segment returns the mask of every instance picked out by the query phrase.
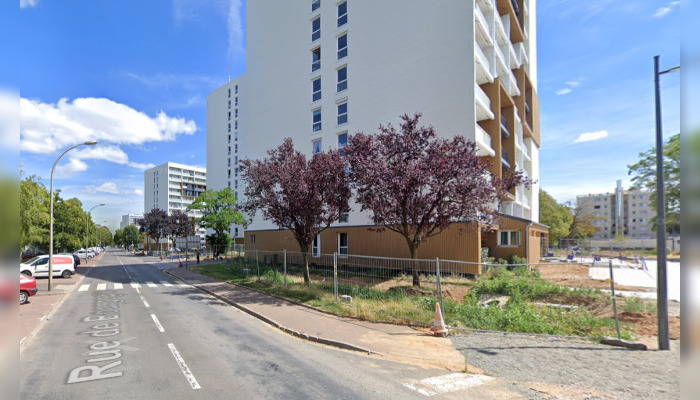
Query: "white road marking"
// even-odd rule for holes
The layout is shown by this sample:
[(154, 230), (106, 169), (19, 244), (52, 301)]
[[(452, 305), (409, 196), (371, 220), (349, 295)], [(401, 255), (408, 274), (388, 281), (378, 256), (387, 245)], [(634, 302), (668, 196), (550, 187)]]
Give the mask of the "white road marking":
[(190, 285), (186, 284), (178, 284), (179, 287), (190, 287)]
[(149, 304), (143, 296), (140, 296), (145, 306), (145, 307), (150, 308), (150, 305)]
[(140, 284), (138, 283), (132, 282), (131, 285), (131, 287), (136, 289), (140, 288)]
[(40, 318), (39, 321), (43, 321), (46, 317), (46, 314)]
[(157, 287), (157, 285), (155, 283), (151, 282), (145, 282), (148, 287)]
[(164, 284), (162, 285), (168, 287), (172, 287), (173, 285), (171, 283), (165, 282), (161, 284)]
[(26, 337), (24, 337), (20, 340), (19, 344), (21, 345), (26, 339)]
[(123, 284), (121, 283), (114, 283), (114, 289), (117, 290), (123, 289)]
[(83, 284), (83, 286), (82, 284), (78, 290), (79, 292), (86, 291), (89, 289), (90, 285), (91, 284)]
[(106, 283), (101, 283), (97, 285), (96, 290), (101, 291), (106, 289)]
[(175, 348), (174, 344), (170, 343), (169, 342), (168, 346), (175, 359), (183, 373), (186, 379), (189, 383), (193, 390), (200, 389), (201, 387), (187, 366), (184, 360), (180, 355), (176, 348)]
[(151, 316), (155, 324), (160, 332), (163, 333), (165, 332), (164, 329), (161, 324), (157, 318), (155, 314), (151, 314)]
[(442, 394), (480, 385), (493, 380), (493, 378), (488, 376), (474, 374), (455, 373), (451, 374), (403, 383), (403, 385), (425, 396), (429, 397), (438, 394)]

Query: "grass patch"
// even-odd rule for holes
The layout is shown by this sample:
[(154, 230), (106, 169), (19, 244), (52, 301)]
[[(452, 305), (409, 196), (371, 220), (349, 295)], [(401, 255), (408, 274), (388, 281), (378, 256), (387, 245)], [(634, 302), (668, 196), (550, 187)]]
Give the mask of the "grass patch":
[(640, 313), (657, 314), (657, 306), (655, 302), (646, 301), (643, 299), (636, 297), (626, 297), (623, 308), (623, 312), (632, 313)]
[[(585, 305), (608, 305), (607, 297), (595, 289), (572, 289), (550, 283), (542, 278), (536, 270), (532, 271), (522, 268), (511, 270), (505, 267), (492, 270), (475, 281), (467, 281), (474, 286), (463, 302), (455, 302), (445, 298), (443, 305), (447, 325), (476, 329), (543, 334), (599, 337), (612, 335), (615, 331), (613, 319), (594, 316)], [(370, 321), (386, 321), (403, 322), (409, 320), (431, 323), (437, 298), (434, 290), (424, 286), (417, 290), (409, 286), (401, 286), (403, 282), (401, 276), (395, 277), (396, 285), (386, 290), (379, 290), (368, 286), (344, 284), (339, 285), (339, 293), (352, 296), (353, 302), (335, 302), (332, 279), (324, 278), (305, 285), (300, 275), (288, 275), (285, 289), (283, 275), (277, 268), (242, 260), (193, 268), (195, 272), (225, 281), (279, 296), (343, 316), (360, 318)], [(583, 306), (574, 311), (544, 306), (535, 306), (532, 302), (548, 299), (568, 299)], [(480, 294), (504, 295), (511, 297), (504, 309), (497, 306), (482, 307), (479, 303)], [(625, 302), (625, 309), (639, 309), (640, 305), (633, 300)], [(632, 340), (632, 333), (623, 329), (623, 338)], [(259, 280), (257, 274), (258, 265), (261, 269)], [(463, 278), (460, 283), (468, 284)], [(649, 307), (642, 302), (641, 307)]]

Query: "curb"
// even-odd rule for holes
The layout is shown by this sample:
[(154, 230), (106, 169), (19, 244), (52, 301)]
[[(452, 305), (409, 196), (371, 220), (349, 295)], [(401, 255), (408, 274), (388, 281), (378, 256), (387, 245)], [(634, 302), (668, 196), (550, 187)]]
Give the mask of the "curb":
[(302, 333), (282, 325), (271, 319), (235, 302), (225, 298), (209, 290), (198, 285), (193, 284), (181, 277), (168, 271), (163, 271), (166, 273), (200, 290), (213, 296), (222, 301), (280, 330), (293, 336), (306, 340), (339, 348), (369, 354), (379, 354), (355, 345), (339, 341), (319, 337)]

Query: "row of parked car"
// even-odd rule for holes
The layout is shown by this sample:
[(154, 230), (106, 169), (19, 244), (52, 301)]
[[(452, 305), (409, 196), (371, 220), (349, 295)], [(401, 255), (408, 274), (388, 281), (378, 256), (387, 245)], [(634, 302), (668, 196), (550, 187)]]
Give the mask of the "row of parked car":
[[(28, 301), (29, 297), (34, 295), (37, 291), (35, 277), (48, 277), (49, 273), (49, 255), (38, 255), (20, 264), (20, 304), (24, 304)], [(86, 258), (91, 259), (105, 249), (97, 248), (81, 249), (73, 253), (63, 253), (52, 255), (52, 275), (64, 278), (70, 278), (75, 272), (75, 268), (80, 264), (81, 260)]]

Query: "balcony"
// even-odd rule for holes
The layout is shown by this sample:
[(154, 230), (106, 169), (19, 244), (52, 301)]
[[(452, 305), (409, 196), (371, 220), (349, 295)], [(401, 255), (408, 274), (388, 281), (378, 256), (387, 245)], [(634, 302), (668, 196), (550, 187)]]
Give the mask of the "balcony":
[(520, 65), (524, 65), (529, 63), (529, 59), (527, 55), (527, 51), (525, 46), (523, 42), (515, 44), (515, 49), (517, 56), (518, 61)]
[(480, 125), (476, 124), (475, 135), (475, 142), (477, 146), (476, 151), (477, 156), (488, 156), (492, 157), (496, 154), (491, 145), (491, 137)]
[(521, 64), (516, 51), (515, 47), (511, 44), (508, 45), (509, 58), (509, 62), (511, 69), (515, 69), (520, 67)]
[(506, 59), (504, 55), (499, 46), (494, 46), (494, 48), (496, 56), (496, 63), (497, 67), (496, 71), (496, 75), (500, 77), (506, 75), (509, 70), (507, 66)]
[(506, 115), (501, 115), (500, 130), (501, 128), (501, 135), (505, 137), (506, 138), (510, 138), (511, 134), (507, 126), (507, 120), (505, 116)]
[(523, 158), (527, 161), (531, 161), (531, 157), (530, 150), (529, 146), (527, 144), (523, 143), (522, 150)]
[(496, 16), (495, 20), (496, 24), (496, 38), (498, 43), (502, 44), (506, 44), (510, 41), (509, 36), (507, 32), (505, 27), (504, 20), (508, 21), (507, 16), (504, 17), (504, 18)]
[(508, 70), (506, 74), (501, 77), (504, 85), (509, 95), (513, 97), (518, 96), (521, 94), (520, 90), (517, 85), (517, 81), (512, 71)]
[(493, 41), (489, 32), (488, 24), (480, 8), (476, 2), (474, 6), (475, 23), (475, 27), (476, 41), (479, 45), (486, 46), (493, 46)]
[(477, 121), (488, 119), (492, 119), (495, 117), (493, 113), (490, 108), (490, 99), (479, 85), (475, 85), (475, 105)]
[(501, 149), (501, 159), (504, 167), (508, 168), (509, 169), (511, 168), (511, 164), (508, 161), (508, 153), (506, 149)]
[(532, 129), (533, 122), (531, 108), (527, 96), (525, 96), (525, 112), (526, 122), (528, 126)]
[(495, 80), (490, 70), (490, 64), (486, 56), (477, 42), (474, 46), (475, 51), (476, 71), (476, 82), (480, 85), (488, 82), (491, 83)]

